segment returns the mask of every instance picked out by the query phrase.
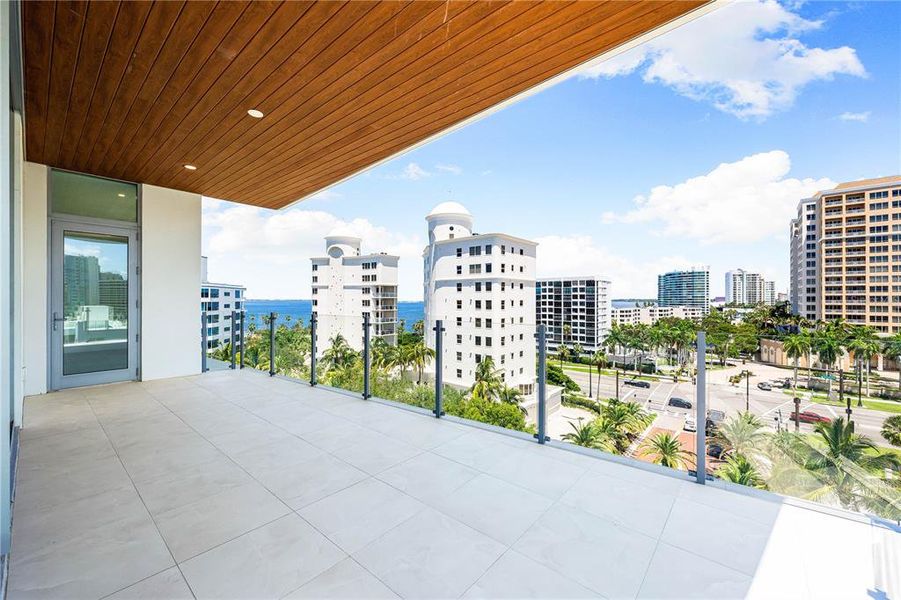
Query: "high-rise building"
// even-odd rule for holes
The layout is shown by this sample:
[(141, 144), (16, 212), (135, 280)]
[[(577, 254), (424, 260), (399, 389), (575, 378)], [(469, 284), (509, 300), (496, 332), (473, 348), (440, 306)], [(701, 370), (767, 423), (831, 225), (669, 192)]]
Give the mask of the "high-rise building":
[(353, 349), (360, 351), (363, 347), (363, 321), (365, 313), (370, 316), (371, 336), (381, 338), (393, 345), (397, 343), (397, 330), (398, 256), (381, 253), (361, 254), (361, 239), (343, 231), (333, 231), (325, 240), (326, 256), (312, 258), (312, 309), (318, 318), (317, 349), (320, 354), (328, 348), (330, 340), (340, 334)]
[(700, 307), (706, 315), (709, 311), (710, 296), (709, 273), (708, 267), (688, 270), (675, 271), (658, 275), (658, 305), (663, 307), (670, 306), (681, 306)]
[[(245, 287), (237, 284), (208, 282), (207, 257), (201, 257), (201, 310), (206, 313), (207, 340), (206, 345), (209, 350), (230, 342), (231, 338), (232, 322), (232, 312), (242, 310), (245, 293)], [(235, 347), (240, 349), (240, 342), (237, 329)]]
[(793, 313), (810, 320), (816, 320), (818, 313), (817, 256), (817, 198), (809, 198), (800, 200), (797, 209), (797, 216), (790, 223), (790, 287), (789, 296)]
[(830, 190), (816, 193), (818, 219), (822, 226), (818, 243), (818, 317), (825, 320), (846, 319), (849, 323), (871, 326), (881, 333), (895, 333), (901, 331), (901, 175), (843, 183)]
[(725, 272), (725, 292), (726, 304), (752, 305), (763, 304), (771, 305), (775, 303), (775, 297), (774, 282), (765, 280), (762, 274), (749, 272), (742, 269), (737, 269)]
[(594, 352), (600, 349), (611, 327), (611, 315), (610, 280), (602, 277), (591, 276), (539, 279), (536, 286), (536, 312), (537, 324), (546, 324), (548, 349), (554, 351), (562, 344), (569, 346), (580, 345), (585, 352)]
[(473, 234), (473, 216), (457, 202), (445, 202), (435, 207), (427, 217), (429, 245), (424, 249), (424, 300), (426, 341), (430, 348), (435, 348), (434, 326), (437, 320), (442, 319), (445, 329), (442, 363), (443, 382), (459, 387), (472, 386), (479, 363), (490, 356), (506, 385), (518, 389), (525, 395), (533, 394), (535, 381), (535, 275), (536, 243), (502, 233)]

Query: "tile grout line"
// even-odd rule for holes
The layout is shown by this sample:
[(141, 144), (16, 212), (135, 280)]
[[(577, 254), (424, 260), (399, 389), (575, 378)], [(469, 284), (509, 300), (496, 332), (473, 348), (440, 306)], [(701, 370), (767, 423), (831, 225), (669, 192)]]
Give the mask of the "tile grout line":
[[(196, 600), (196, 594), (185, 576), (169, 545), (159, 528), (158, 524), (147, 506), (135, 483), (131, 473), (130, 473), (119, 455), (118, 449), (112, 441), (103, 424), (97, 415), (89, 398), (87, 398), (87, 402), (98, 423), (107, 439), (122, 467), (132, 484), (134, 491), (141, 503), (154, 526), (154, 528), (169, 553), (174, 565), (178, 570), (190, 593)], [(134, 582), (125, 588), (129, 587), (144, 580), (139, 580), (138, 582)], [(154, 400), (158, 402), (155, 397)]]

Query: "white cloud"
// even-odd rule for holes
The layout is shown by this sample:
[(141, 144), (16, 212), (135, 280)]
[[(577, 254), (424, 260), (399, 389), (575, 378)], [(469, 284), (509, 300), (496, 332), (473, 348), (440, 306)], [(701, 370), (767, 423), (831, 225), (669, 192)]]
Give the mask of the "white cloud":
[(662, 256), (649, 261), (636, 261), (631, 258), (611, 251), (605, 247), (596, 245), (591, 236), (578, 234), (565, 236), (546, 236), (537, 238), (537, 277), (557, 277), (595, 275), (607, 276), (612, 282), (612, 298), (631, 297), (656, 297), (656, 275), (670, 270), (692, 267), (693, 263), (681, 256)]
[(706, 244), (755, 242), (771, 236), (784, 236), (789, 220), (795, 216), (798, 201), (820, 190), (833, 188), (835, 183), (828, 178), (812, 179), (787, 178), (792, 163), (787, 152), (776, 150), (746, 157), (736, 162), (721, 164), (707, 174), (691, 178), (674, 186), (662, 185), (652, 188), (648, 195), (638, 195), (633, 201), (637, 207), (622, 214), (608, 212), (602, 215), (602, 221), (607, 224), (624, 223), (630, 224), (643, 223), (659, 224), (661, 228), (653, 232), (660, 235), (694, 239)]
[(463, 170), (460, 166), (453, 164), (438, 164), (434, 167), (438, 170), (456, 175), (462, 174)]
[(402, 179), (415, 180), (419, 180), (430, 176), (431, 173), (422, 168), (420, 165), (414, 162), (410, 162), (403, 170), (398, 177)]
[(663, 84), (694, 100), (708, 102), (720, 110), (743, 119), (752, 118), (762, 119), (791, 107), (800, 91), (809, 83), (819, 80), (831, 80), (837, 75), (867, 76), (854, 48), (845, 46), (829, 49), (809, 47), (798, 39), (803, 33), (821, 28), (823, 22), (806, 19), (774, 0), (754, 0), (729, 4), (614, 58), (588, 67), (580, 74), (584, 78), (608, 78), (640, 72), (646, 82)]
[(418, 236), (407, 236), (395, 233), (366, 219), (343, 220), (326, 211), (297, 208), (275, 211), (204, 198), (203, 211), (203, 250), (209, 261), (209, 278), (247, 285), (249, 298), (310, 298), (311, 270), (310, 257), (325, 255), (324, 238), (330, 231), (340, 227), (362, 238), (362, 251), (367, 252), (385, 252), (399, 256), (399, 290), (402, 299), (417, 299), (421, 296), (422, 282), (421, 252), (426, 242)]
[(845, 112), (838, 116), (839, 119), (843, 121), (856, 122), (860, 122), (864, 123), (868, 122), (870, 114), (870, 110), (865, 112)]

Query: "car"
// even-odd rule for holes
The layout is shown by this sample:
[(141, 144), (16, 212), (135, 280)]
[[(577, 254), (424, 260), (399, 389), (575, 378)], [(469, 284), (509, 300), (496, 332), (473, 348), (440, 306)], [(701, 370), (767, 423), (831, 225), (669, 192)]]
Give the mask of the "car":
[[(812, 424), (819, 423), (827, 423), (831, 422), (831, 419), (822, 415), (809, 411), (801, 411), (798, 420), (802, 423), (808, 423)], [(789, 419), (795, 422), (795, 412), (791, 411)]]
[(707, 444), (706, 454), (711, 457), (719, 459), (721, 458), (724, 452), (724, 448), (720, 445), (715, 443)]
[(706, 423), (706, 427), (708, 432), (712, 431), (720, 424), (725, 420), (725, 413), (720, 410), (712, 409), (707, 411)]
[(680, 408), (691, 409), (692, 407), (692, 403), (688, 401), (681, 398), (675, 397), (671, 397), (668, 402), (668, 406)]
[(696, 432), (697, 430), (695, 419), (691, 418), (686, 418), (683, 426), (683, 430), (689, 432)]
[(774, 384), (783, 389), (790, 389), (792, 386), (792, 380), (791, 378), (787, 378), (783, 380), (778, 380), (774, 382)]
[(771, 391), (772, 389), (772, 385), (768, 382), (759, 382), (757, 385), (758, 389), (765, 391)]
[(625, 380), (623, 384), (630, 386), (642, 388), (651, 388), (650, 382), (641, 380), (636, 380)]

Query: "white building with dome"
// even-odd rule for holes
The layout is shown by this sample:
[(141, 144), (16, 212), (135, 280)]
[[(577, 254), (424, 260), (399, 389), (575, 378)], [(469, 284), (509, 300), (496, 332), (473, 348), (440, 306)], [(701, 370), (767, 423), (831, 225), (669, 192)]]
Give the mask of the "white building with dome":
[(423, 251), (425, 330), (428, 347), (435, 348), (434, 323), (441, 318), (445, 328), (443, 355), (443, 382), (458, 387), (470, 387), (474, 381), (477, 365), (486, 357), (492, 358), (506, 385), (518, 389), (526, 396), (532, 395), (535, 388), (535, 320), (536, 242), (501, 233), (473, 233), (473, 215), (456, 201), (438, 204), (427, 216), (429, 245)]
[(371, 334), (373, 338), (380, 337), (393, 345), (397, 340), (397, 324), (398, 256), (383, 253), (361, 254), (361, 238), (354, 236), (350, 231), (334, 230), (325, 238), (326, 256), (312, 258), (312, 311), (318, 318), (317, 354), (321, 355), (330, 346), (330, 340), (340, 333), (351, 347), (358, 351), (363, 348), (363, 317), (369, 312), (372, 327)]

